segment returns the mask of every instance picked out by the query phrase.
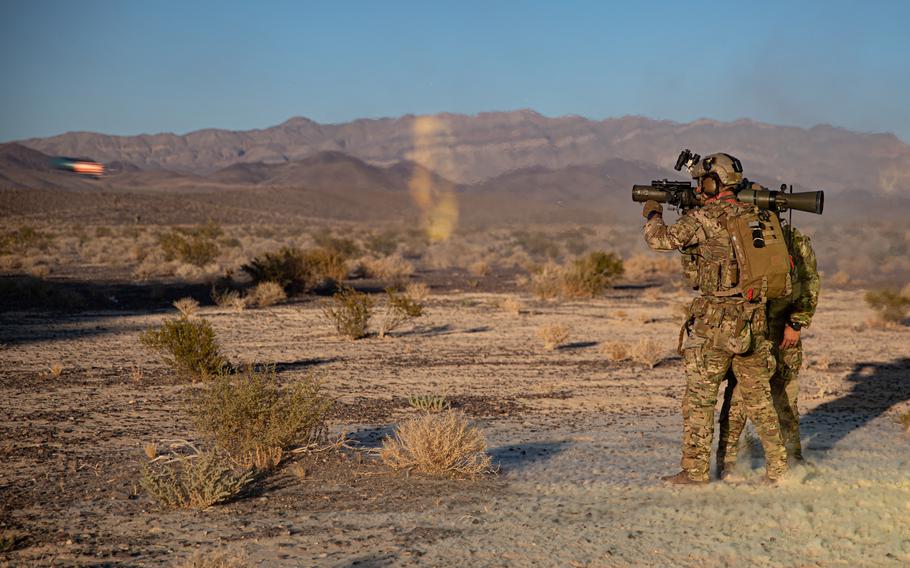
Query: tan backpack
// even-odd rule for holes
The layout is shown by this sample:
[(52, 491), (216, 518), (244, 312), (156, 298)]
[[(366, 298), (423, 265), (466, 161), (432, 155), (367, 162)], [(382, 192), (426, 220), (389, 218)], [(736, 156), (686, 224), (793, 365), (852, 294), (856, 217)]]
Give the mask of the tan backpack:
[(791, 273), (791, 260), (780, 221), (775, 213), (753, 207), (740, 214), (727, 216), (726, 224), (731, 237), (735, 255), (739, 270), (739, 283), (736, 289), (748, 300), (775, 299), (789, 296), (792, 290)]

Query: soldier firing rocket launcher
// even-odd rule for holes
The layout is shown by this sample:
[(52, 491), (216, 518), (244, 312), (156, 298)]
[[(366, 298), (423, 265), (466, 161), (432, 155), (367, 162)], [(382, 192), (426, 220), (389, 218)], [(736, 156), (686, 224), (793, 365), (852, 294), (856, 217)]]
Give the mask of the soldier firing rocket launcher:
[[(751, 203), (762, 209), (771, 210), (779, 213), (789, 210), (796, 210), (822, 214), (824, 205), (824, 191), (792, 193), (792, 185), (788, 193), (784, 184), (779, 191), (770, 190), (745, 178), (734, 190), (738, 200), (747, 203)], [(632, 196), (634, 202), (645, 202), (650, 200), (668, 204), (683, 210), (699, 206), (701, 202), (696, 194), (692, 183), (683, 181), (670, 181), (665, 179), (652, 181), (650, 185), (633, 185)], [(698, 163), (701, 157), (697, 154), (693, 154), (689, 149), (685, 149), (680, 154), (674, 167), (679, 172), (684, 166), (690, 170)]]

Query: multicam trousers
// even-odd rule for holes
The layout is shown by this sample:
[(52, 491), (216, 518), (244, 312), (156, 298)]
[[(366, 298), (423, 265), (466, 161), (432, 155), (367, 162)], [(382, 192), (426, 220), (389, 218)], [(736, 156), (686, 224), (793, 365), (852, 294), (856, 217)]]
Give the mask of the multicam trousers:
[[(698, 332), (684, 351), (687, 381), (683, 404), (684, 434), (681, 466), (693, 480), (708, 480), (710, 476), (710, 462), (714, 425), (714, 415), (719, 385), (731, 368), (737, 379), (743, 414), (755, 424), (765, 452), (768, 478), (778, 479), (787, 470), (787, 455), (782, 441), (778, 418), (771, 400), (770, 379), (776, 365), (766, 333), (763, 310), (756, 310), (757, 321), (744, 323), (751, 326), (751, 339), (748, 343), (749, 348), (744, 353), (736, 354), (712, 337), (713, 330), (727, 329), (731, 313), (735, 313), (735, 306), (709, 305), (700, 323), (697, 318), (694, 328)], [(742, 330), (743, 322), (740, 318), (733, 326)]]
[[(769, 322), (772, 352), (776, 360), (776, 370), (770, 381), (772, 401), (778, 416), (781, 434), (788, 456), (792, 459), (802, 459), (799, 425), (798, 396), (798, 374), (803, 360), (803, 350), (801, 341), (795, 346), (780, 350), (780, 345), (786, 320)], [(728, 376), (728, 382), (719, 421), (719, 437), (717, 461), (720, 471), (730, 471), (736, 464), (738, 442), (747, 420), (744, 406), (738, 383), (735, 377)]]

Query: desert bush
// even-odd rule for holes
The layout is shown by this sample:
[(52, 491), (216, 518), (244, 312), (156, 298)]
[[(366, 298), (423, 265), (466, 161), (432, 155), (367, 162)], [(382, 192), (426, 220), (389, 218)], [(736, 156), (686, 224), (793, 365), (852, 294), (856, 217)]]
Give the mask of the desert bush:
[(199, 310), (199, 302), (190, 297), (185, 297), (177, 300), (172, 304), (184, 318), (190, 318)]
[(484, 277), (490, 274), (491, 268), (489, 263), (485, 261), (478, 261), (473, 263), (468, 267), (468, 271), (474, 276), (479, 277)]
[(42, 250), (47, 250), (52, 238), (49, 234), (40, 231), (30, 226), (21, 226), (20, 228), (0, 234), (0, 254), (23, 253), (30, 249), (35, 248)]
[(569, 328), (562, 324), (547, 324), (539, 327), (537, 331), (537, 335), (544, 343), (545, 350), (552, 350), (565, 342), (569, 336)]
[(420, 282), (411, 282), (405, 288), (405, 294), (416, 302), (423, 303), (430, 296), (430, 288), (426, 283)]
[(619, 362), (627, 360), (631, 358), (630, 351), (627, 345), (621, 342), (606, 342), (601, 347), (601, 353), (609, 360), (613, 362)]
[(653, 368), (659, 364), (665, 357), (663, 347), (660, 343), (647, 337), (643, 337), (631, 348), (631, 357), (634, 362), (645, 365), (649, 368)]
[(903, 296), (899, 291), (892, 289), (882, 289), (867, 292), (865, 296), (865, 300), (868, 306), (874, 310), (879, 318), (885, 322), (892, 323), (899, 323), (905, 318), (910, 307), (910, 297)]
[(539, 267), (531, 267), (530, 285), (533, 293), (538, 299), (550, 299), (555, 298), (560, 294), (563, 274), (562, 268), (552, 262)]
[(254, 283), (269, 282), (275, 282), (282, 286), (289, 293), (301, 292), (312, 285), (315, 278), (312, 268), (303, 252), (299, 250), (286, 247), (275, 253), (266, 253), (251, 260), (248, 264), (244, 264), (241, 269), (251, 277)]
[(270, 282), (261, 282), (250, 292), (246, 298), (247, 305), (251, 305), (259, 307), (267, 307), (286, 300), (287, 296), (282, 286), (275, 282)]
[(50, 377), (56, 379), (61, 377), (65, 369), (62, 364), (58, 363), (53, 363), (49, 369)]
[(244, 554), (240, 553), (231, 553), (224, 551), (198, 551), (177, 567), (179, 568), (247, 568), (248, 562)]
[(361, 263), (361, 267), (366, 277), (373, 278), (397, 284), (404, 282), (414, 273), (414, 266), (402, 257), (396, 255), (378, 259), (366, 258)]
[(386, 334), (399, 327), (406, 322), (421, 316), (423, 313), (423, 305), (406, 294), (397, 293), (393, 288), (386, 288), (387, 297), (385, 307), (380, 325), (379, 334), (379, 338), (384, 338)]
[(310, 272), (315, 278), (314, 285), (337, 283), (341, 282), (346, 278), (348, 273), (347, 260), (348, 256), (339, 250), (332, 248), (319, 247), (304, 251), (303, 255), (304, 261), (310, 268)]
[(225, 309), (231, 309), (239, 312), (243, 310), (247, 307), (247, 301), (238, 290), (229, 289), (219, 290), (213, 285), (211, 292), (211, 300), (218, 306)]
[(367, 250), (378, 256), (383, 257), (393, 255), (397, 250), (400, 242), (398, 232), (389, 230), (379, 233), (375, 233), (370, 235), (366, 238), (365, 243)]
[(562, 295), (569, 298), (591, 298), (601, 294), (610, 286), (615, 278), (623, 274), (623, 264), (622, 259), (613, 253), (596, 251), (575, 259), (565, 270), (562, 282)]
[(230, 500), (243, 491), (253, 479), (253, 471), (248, 469), (239, 470), (227, 457), (216, 451), (199, 452), (193, 456), (176, 458), (170, 461), (162, 461), (149, 463), (143, 468), (139, 483), (162, 508), (178, 509), (194, 508), (203, 509)]
[(849, 285), (851, 281), (850, 275), (846, 271), (840, 270), (835, 273), (829, 280), (830, 284), (836, 287), (840, 288), (845, 287)]
[(560, 254), (560, 248), (547, 233), (519, 230), (513, 232), (511, 236), (513, 244), (521, 247), (530, 255), (536, 257), (543, 257), (551, 259), (556, 259)]
[(14, 551), (18, 544), (20, 539), (18, 535), (12, 531), (4, 530), (0, 530), (0, 554)]
[(499, 307), (504, 311), (508, 313), (516, 316), (520, 315), (523, 306), (521, 300), (516, 297), (510, 296), (502, 299), (499, 303)]
[(176, 258), (185, 263), (200, 267), (213, 263), (219, 253), (219, 246), (216, 240), (221, 234), (221, 229), (216, 225), (211, 223), (200, 227), (191, 229), (183, 228), (178, 228), (158, 236), (158, 243), (165, 255), (165, 260), (170, 261)]
[(180, 317), (165, 320), (159, 327), (148, 330), (140, 336), (141, 342), (148, 347), (164, 355), (166, 360), (182, 378), (193, 380), (207, 379), (222, 372), (228, 364), (220, 352), (212, 325), (207, 321), (200, 318), (192, 320), (186, 317)]
[(202, 436), (210, 441), (239, 465), (263, 470), (272, 468), (280, 462), (284, 452), (295, 446), (306, 446), (322, 440), (326, 433), (326, 418), (334, 402), (323, 392), (321, 384), (315, 378), (308, 376), (284, 388), (279, 387), (274, 367), (268, 366), (260, 368), (249, 366), (235, 374), (222, 373), (199, 391), (191, 406), (193, 421)]
[(343, 258), (350, 258), (358, 256), (361, 251), (360, 247), (351, 239), (342, 237), (334, 237), (330, 232), (327, 231), (313, 235), (313, 239), (317, 247), (329, 252), (334, 253)]
[(656, 254), (637, 254), (623, 261), (624, 275), (631, 281), (638, 282), (642, 282), (665, 279), (671, 276), (675, 276), (681, 274), (681, 265), (679, 259), (675, 256)]
[(356, 340), (366, 336), (374, 300), (366, 294), (348, 287), (344, 287), (335, 293), (329, 303), (323, 305), (323, 313), (328, 320), (332, 321), (337, 331), (341, 336)]
[(415, 409), (424, 412), (439, 412), (450, 409), (450, 405), (445, 396), (437, 394), (425, 394), (423, 395), (412, 395), (408, 396), (408, 404)]
[(476, 477), (493, 471), (491, 458), (486, 452), (486, 443), (482, 432), (472, 426), (463, 415), (455, 411), (449, 410), (439, 413), (427, 413), (402, 423), (393, 436), (385, 439), (380, 454), (381, 460), (393, 469), (415, 471), (435, 476), (448, 477)]

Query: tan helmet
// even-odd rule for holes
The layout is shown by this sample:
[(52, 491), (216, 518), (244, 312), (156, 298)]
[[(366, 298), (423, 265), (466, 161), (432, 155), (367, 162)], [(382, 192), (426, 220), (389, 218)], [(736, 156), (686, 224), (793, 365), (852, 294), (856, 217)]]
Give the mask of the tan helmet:
[(725, 153), (716, 153), (704, 157), (701, 161), (694, 165), (690, 170), (692, 177), (698, 179), (704, 176), (714, 174), (724, 186), (734, 186), (740, 183), (743, 179), (743, 169), (741, 163), (737, 158)]

